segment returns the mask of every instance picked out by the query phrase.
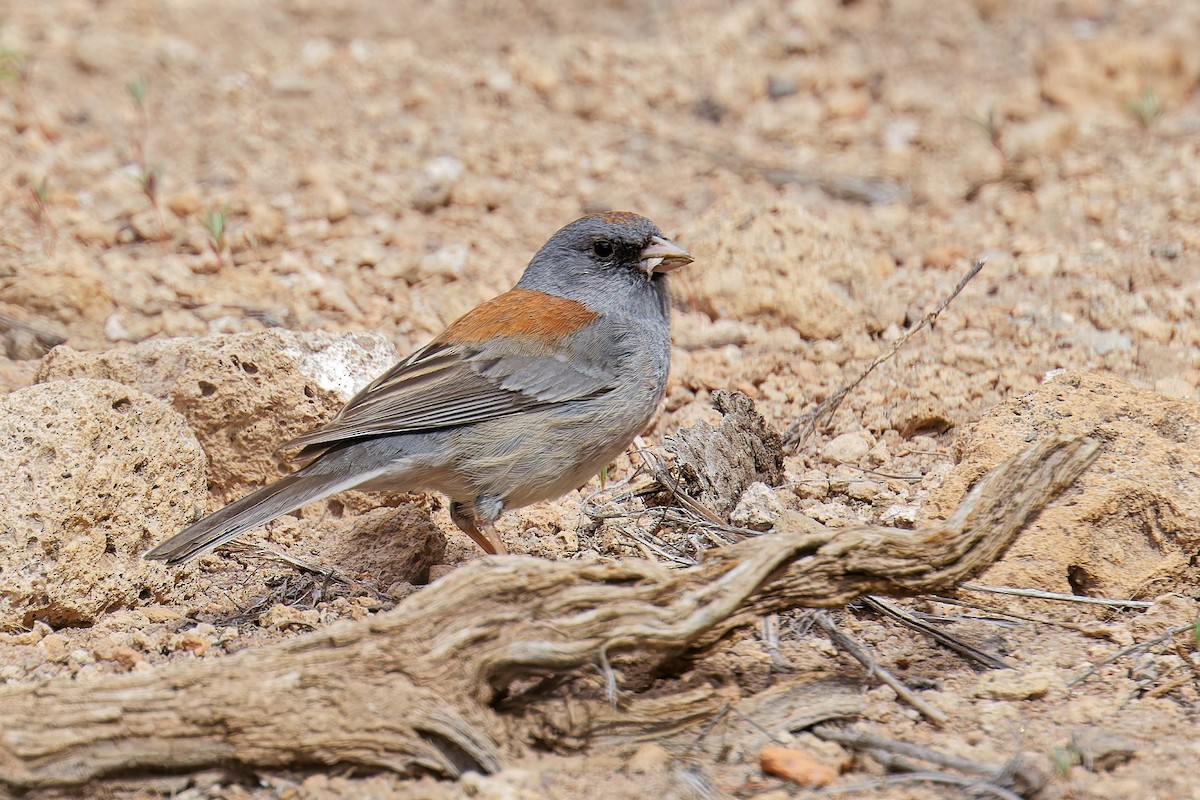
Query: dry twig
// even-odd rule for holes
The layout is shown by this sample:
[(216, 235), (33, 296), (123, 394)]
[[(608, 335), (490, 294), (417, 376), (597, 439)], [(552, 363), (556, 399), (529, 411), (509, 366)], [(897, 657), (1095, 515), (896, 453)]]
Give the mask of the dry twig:
[(1009, 587), (996, 587), (964, 582), (958, 589), (962, 590), (1009, 595), (1047, 600), (1109, 606), (1111, 607), (1145, 609), (1153, 605), (1153, 602), (1121, 599), (1101, 598), (1066, 594), (1032, 589)]
[(1087, 679), (1099, 669), (1124, 657), (1150, 648), (1165, 641), (1169, 640), (1186, 631), (1196, 631), (1200, 619), (1186, 624), (1172, 627), (1157, 637), (1122, 648), (1112, 655), (1098, 662), (1091, 664), (1083, 673), (1067, 682), (1067, 687), (1072, 688)]
[(860, 601), (864, 606), (893, 619), (931, 638), (938, 643), (966, 658), (990, 669), (999, 669), (1012, 668), (1012, 665), (999, 656), (971, 645), (906, 612), (893, 604), (875, 596), (866, 596)]
[(907, 330), (883, 353), (878, 356), (852, 381), (841, 386), (812, 411), (793, 422), (783, 435), (784, 451), (794, 451), (826, 420), (834, 414), (849, 393), (859, 386), (874, 369), (891, 358), (917, 333), (934, 322), (937, 318), (984, 266), (986, 259), (978, 259), (951, 292), (938, 303), (936, 307)]
[(945, 713), (925, 702), (890, 672), (871, 657), (861, 645), (839, 628), (827, 614), (820, 612), (814, 615), (815, 624), (824, 630), (834, 644), (851, 655), (865, 667), (869, 675), (876, 677), (881, 682), (893, 689), (901, 700), (917, 710), (927, 719), (938, 727), (945, 725), (948, 719)]
[(1024, 762), (1019, 755), (1002, 765), (993, 765), (939, 752), (925, 747), (860, 731), (840, 729), (830, 725), (821, 725), (813, 728), (813, 733), (823, 739), (837, 743), (854, 750), (865, 751), (887, 768), (901, 769), (913, 776), (929, 774), (924, 766), (913, 762), (922, 762), (954, 770), (967, 776), (976, 776), (969, 779), (949, 773), (937, 772), (933, 774), (945, 777), (958, 778), (963, 781), (960, 785), (986, 788), (997, 796), (1018, 798), (1035, 794), (1046, 782), (1047, 776), (1031, 765)]

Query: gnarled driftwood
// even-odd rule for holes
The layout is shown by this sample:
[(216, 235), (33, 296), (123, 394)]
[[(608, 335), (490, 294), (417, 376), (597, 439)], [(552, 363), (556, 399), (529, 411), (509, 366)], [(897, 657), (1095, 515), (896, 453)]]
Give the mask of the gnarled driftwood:
[[(1001, 554), (1024, 524), (1095, 459), (1098, 444), (1088, 439), (1055, 438), (1037, 444), (986, 475), (947, 522), (917, 532), (870, 526), (811, 534), (765, 535), (716, 551), (695, 568), (673, 571), (646, 561), (607, 563), (554, 562), (525, 557), (486, 558), (466, 565), (385, 613), (230, 657), (167, 666), (150, 673), (0, 688), (0, 786), (12, 790), (83, 785), (114, 777), (183, 774), (225, 764), (257, 769), (341, 764), (401, 771), (456, 775), (467, 768), (493, 772), (545, 731), (534, 730), (554, 714), (503, 714), (493, 703), (519, 680), (613, 663), (630, 673), (648, 674), (681, 653), (711, 645), (727, 632), (765, 614), (798, 606), (835, 607), (866, 593), (896, 596), (944, 590), (979, 573)], [(695, 690), (674, 699), (627, 697), (626, 713), (646, 726), (673, 725), (711, 713), (724, 701), (713, 692)], [(622, 722), (603, 699), (581, 701), (562, 714), (575, 737), (618, 730)]]

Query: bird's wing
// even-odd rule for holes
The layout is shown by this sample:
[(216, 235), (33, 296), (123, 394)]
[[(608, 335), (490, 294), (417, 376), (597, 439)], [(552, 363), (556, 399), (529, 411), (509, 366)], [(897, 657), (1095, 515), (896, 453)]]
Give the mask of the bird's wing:
[(300, 456), (309, 456), (343, 440), (416, 432), (470, 424), (544, 406), (597, 396), (615, 387), (611, 360), (598, 346), (598, 315), (578, 303), (526, 290), (515, 290), (480, 306), (450, 326), (441, 336), (388, 371), (352, 398), (329, 424), (291, 440), (285, 447), (305, 447)]

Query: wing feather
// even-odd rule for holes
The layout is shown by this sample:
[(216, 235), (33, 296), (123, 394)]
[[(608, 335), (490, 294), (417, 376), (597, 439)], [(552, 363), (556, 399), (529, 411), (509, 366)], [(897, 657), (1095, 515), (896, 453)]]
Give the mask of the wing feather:
[(532, 409), (598, 396), (612, 389), (616, 383), (611, 361), (597, 345), (603, 340), (593, 321), (576, 331), (569, 344), (562, 338), (527, 335), (474, 343), (454, 343), (436, 340), (390, 369), (353, 397), (332, 421), (285, 444), (286, 448), (303, 447), (298, 458), (310, 457), (340, 442), (361, 438), (419, 432), (484, 421)]

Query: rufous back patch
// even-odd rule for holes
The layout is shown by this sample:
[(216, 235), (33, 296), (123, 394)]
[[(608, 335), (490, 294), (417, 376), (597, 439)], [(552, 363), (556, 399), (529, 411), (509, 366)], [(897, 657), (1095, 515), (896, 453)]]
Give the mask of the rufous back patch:
[(578, 302), (527, 289), (515, 288), (480, 305), (451, 324), (435, 341), (446, 344), (479, 344), (499, 336), (525, 336), (543, 340), (555, 340), (579, 330), (597, 319), (600, 315)]
[(644, 218), (637, 214), (626, 211), (610, 211), (594, 215), (594, 217), (608, 224), (623, 225), (636, 225), (644, 221)]

